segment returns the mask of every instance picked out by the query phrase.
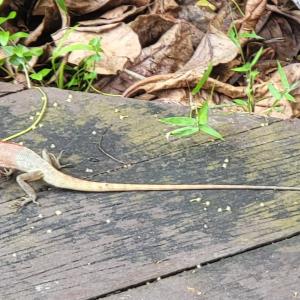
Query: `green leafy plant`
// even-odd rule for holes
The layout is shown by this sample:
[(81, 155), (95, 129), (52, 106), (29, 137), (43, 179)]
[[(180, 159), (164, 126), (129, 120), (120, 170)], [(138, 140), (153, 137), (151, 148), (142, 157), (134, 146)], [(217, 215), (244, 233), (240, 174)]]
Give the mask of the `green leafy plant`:
[(228, 32), (228, 36), (235, 45), (239, 48), (243, 63), (246, 63), (242, 47), (241, 43), (241, 39), (244, 38), (254, 39), (261, 40), (264, 38), (260, 36), (259, 36), (254, 32), (252, 32), (238, 33), (237, 29), (235, 25), (233, 25)]
[[(37, 57), (43, 54), (43, 49), (39, 47), (27, 47), (16, 42), (20, 39), (28, 37), (28, 33), (23, 32), (19, 32), (12, 34), (2, 28), (2, 24), (16, 17), (16, 12), (12, 11), (5, 17), (0, 17), (0, 48), (2, 52), (0, 60), (0, 70), (4, 71), (9, 77), (14, 78), (18, 72), (23, 71), (25, 75), (28, 87), (31, 87), (31, 79), (41, 83), (48, 74), (54, 74), (56, 78), (56, 85), (60, 88), (66, 88), (80, 90), (88, 90), (97, 76), (95, 69), (95, 63), (100, 60), (101, 56), (100, 54), (102, 50), (100, 40), (99, 38), (92, 39), (88, 44), (76, 43), (65, 46), (65, 42), (69, 34), (77, 27), (74, 27), (68, 30), (54, 50), (51, 59), (50, 57), (51, 68), (44, 68), (36, 72), (35, 70), (30, 67), (29, 62), (33, 57)], [(70, 53), (79, 50), (91, 51), (91, 55), (85, 58), (78, 66), (74, 67), (68, 66), (64, 57)], [(63, 0), (57, 1), (57, 2), (61, 9), (66, 10), (66, 7)]]
[(70, 80), (67, 84), (67, 88), (72, 89), (83, 90), (88, 91), (92, 85), (93, 81), (97, 78), (97, 73), (95, 70), (95, 65), (101, 58), (101, 44), (99, 38), (95, 38), (90, 40), (88, 45), (90, 51), (95, 52), (84, 59), (76, 68), (72, 70), (74, 72)]
[(208, 112), (209, 110), (208, 101), (205, 101), (201, 107), (197, 109), (197, 113), (196, 117), (174, 117), (164, 118), (159, 121), (171, 125), (180, 126), (180, 128), (170, 131), (167, 135), (175, 136), (180, 137), (184, 137), (189, 136), (198, 132), (203, 132), (217, 139), (223, 139), (222, 135), (208, 124)]
[[(76, 43), (71, 44), (64, 46), (64, 44), (68, 37), (71, 32), (77, 27), (73, 27), (66, 32), (62, 38), (53, 52), (51, 59), (52, 70), (57, 74), (56, 79), (56, 83), (59, 88), (72, 88), (80, 90), (88, 90), (97, 75), (95, 71), (95, 63), (101, 59), (101, 55), (100, 54), (102, 50), (100, 40), (99, 38), (95, 38), (91, 40), (88, 44)], [(79, 50), (92, 51), (92, 54), (83, 60), (79, 65), (74, 68), (67, 65), (66, 60), (61, 61), (61, 57), (65, 56), (74, 51), (78, 51)], [(71, 76), (71, 77), (67, 83), (65, 82), (66, 74), (67, 70)]]
[[(237, 105), (243, 107), (245, 111), (254, 112), (255, 104), (264, 99), (255, 99), (254, 94), (254, 85), (256, 80), (259, 73), (255, 68), (256, 64), (260, 58), (263, 52), (263, 48), (260, 48), (253, 58), (251, 62), (246, 62), (242, 49), (241, 44), (241, 38), (263, 39), (254, 32), (250, 33), (245, 33), (239, 34), (235, 26), (233, 26), (229, 31), (228, 36), (240, 50), (241, 55), (243, 63), (243, 65), (239, 67), (231, 69), (234, 71), (245, 74), (247, 85), (246, 91), (247, 99), (236, 99), (232, 101)], [(275, 99), (270, 108), (267, 109), (266, 112), (270, 112), (273, 110), (280, 111), (279, 102), (283, 99), (290, 102), (295, 102), (295, 98), (291, 95), (291, 91), (292, 91), (299, 86), (299, 81), (293, 84), (289, 84), (287, 77), (280, 63), (277, 61), (277, 68), (281, 81), (283, 88), (282, 92), (279, 90), (271, 83), (268, 84), (268, 89), (270, 93)]]
[(235, 99), (233, 102), (237, 105), (244, 107), (248, 112), (252, 112), (254, 111), (255, 103), (254, 90), (254, 86), (256, 79), (259, 74), (259, 72), (255, 69), (254, 68), (256, 64), (260, 58), (263, 52), (263, 48), (260, 48), (255, 55), (251, 62), (247, 62), (243, 65), (232, 69), (233, 71), (241, 73), (244, 73), (246, 78), (247, 84), (246, 90), (247, 100), (239, 99)]
[(283, 89), (282, 91), (278, 89), (271, 83), (268, 84), (268, 89), (270, 93), (274, 98), (275, 100), (272, 104), (272, 106), (266, 111), (269, 112), (273, 110), (280, 111), (280, 107), (278, 107), (279, 102), (284, 99), (285, 100), (289, 102), (297, 102), (291, 93), (292, 91), (299, 87), (299, 81), (295, 82), (292, 84), (290, 84), (287, 78), (286, 74), (279, 61), (277, 61), (277, 67), (281, 82)]
[[(196, 133), (201, 132), (205, 133), (217, 139), (223, 139), (222, 135), (214, 129), (209, 125), (209, 109), (208, 100), (206, 100), (200, 108), (196, 108), (196, 113), (193, 117), (193, 110), (191, 107), (190, 116), (188, 117), (171, 117), (160, 119), (160, 121), (166, 124), (181, 127), (171, 131), (166, 134), (169, 136), (186, 137)], [(191, 93), (194, 95), (198, 93), (204, 85), (208, 78), (212, 70), (212, 65), (210, 64), (197, 84)]]
[(30, 77), (31, 78), (37, 81), (41, 81), (40, 82), (51, 72), (51, 69), (48, 68), (44, 68), (39, 71), (31, 74)]
[[(33, 57), (42, 55), (43, 51), (42, 48), (36, 47), (27, 47), (23, 45), (15, 43), (21, 38), (26, 38), (29, 34), (24, 32), (19, 32), (12, 34), (9, 32), (4, 30), (1, 25), (9, 20), (16, 18), (16, 12), (12, 11), (8, 15), (7, 17), (0, 17), (0, 47), (4, 54), (2, 59), (0, 59), (0, 69), (6, 73), (9, 76), (13, 78), (16, 74), (13, 72), (23, 71), (25, 74), (28, 87), (31, 87), (30, 79), (29, 74), (30, 67), (28, 63)], [(6, 67), (5, 64), (8, 63), (16, 68), (15, 69)]]
[(262, 55), (263, 51), (262, 47), (258, 50), (251, 62), (246, 61), (242, 48), (241, 39), (247, 38), (250, 39), (255, 39), (259, 40), (264, 39), (259, 36), (254, 32), (238, 33), (238, 32), (235, 26), (232, 26), (227, 34), (232, 41), (240, 50), (241, 57), (243, 62), (242, 66), (231, 69), (236, 72), (243, 73), (245, 76), (247, 84), (246, 91), (247, 99), (238, 99), (232, 100), (235, 104), (242, 107), (245, 111), (252, 112), (254, 111), (256, 100), (254, 96), (254, 85), (259, 74), (259, 73), (255, 68), (255, 66), (259, 60)]

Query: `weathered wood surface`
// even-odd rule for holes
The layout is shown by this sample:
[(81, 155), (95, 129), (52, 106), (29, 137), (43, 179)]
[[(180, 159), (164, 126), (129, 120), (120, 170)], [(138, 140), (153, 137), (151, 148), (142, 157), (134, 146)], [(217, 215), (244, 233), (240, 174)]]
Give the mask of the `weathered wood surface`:
[(145, 286), (134, 288), (106, 298), (108, 300), (151, 300), (155, 299), (172, 300), (254, 300), (258, 300), (262, 299), (267, 300), (291, 300), (300, 299), (300, 236), (299, 236), (250, 251), (209, 264), (202, 267), (151, 283)]
[[(203, 191), (88, 194), (53, 189), (39, 193), (42, 207), (29, 206), (16, 215), (10, 206), (23, 193), (12, 181), (1, 183), (0, 206), (0, 299), (85, 299), (102, 296), (112, 292), (162, 276), (176, 272), (257, 246), (300, 233), (300, 194), (296, 192), (248, 191)], [(298, 158), (300, 154), (299, 121), (269, 121), (269, 126), (261, 126), (267, 120), (253, 116), (215, 113), (212, 118), (211, 125), (223, 133), (227, 141), (208, 142), (207, 136), (199, 135), (187, 139), (168, 142), (163, 135), (166, 126), (157, 120), (162, 116), (184, 114), (184, 108), (87, 94), (46, 89), (50, 102), (49, 108), (40, 128), (18, 140), (38, 151), (55, 146), (54, 153), (64, 149), (66, 160), (74, 164), (74, 168), (66, 169), (65, 172), (99, 181), (153, 183), (227, 183), (299, 185)], [(23, 91), (0, 97), (1, 138), (22, 129), (32, 122), (28, 117), (34, 115), (41, 105), (40, 94), (36, 91)], [(109, 153), (127, 164), (115, 162), (99, 152), (96, 145), (107, 128), (102, 145)], [(227, 168), (222, 166), (228, 158)], [(191, 200), (200, 198), (200, 202)], [(56, 215), (57, 210), (63, 214)]]

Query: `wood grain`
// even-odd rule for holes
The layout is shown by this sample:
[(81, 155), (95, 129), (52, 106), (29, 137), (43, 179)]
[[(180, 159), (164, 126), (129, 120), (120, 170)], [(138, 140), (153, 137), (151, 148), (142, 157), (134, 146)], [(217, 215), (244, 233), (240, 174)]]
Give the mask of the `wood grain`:
[[(0, 205), (0, 266), (1, 272), (0, 299), (90, 299), (176, 272), (296, 234), (300, 231), (300, 194), (296, 192), (248, 191), (203, 191), (88, 194), (54, 189), (46, 190), (44, 185), (38, 185), (41, 207), (30, 205), (17, 215), (9, 206), (23, 194), (12, 180), (1, 184)], [(67, 92), (54, 89), (46, 89), (51, 102), (42, 127), (19, 139), (34, 150), (40, 151), (44, 146), (57, 153), (64, 148), (66, 161), (75, 166), (64, 171), (74, 175), (100, 181), (152, 183), (215, 183), (299, 185), (298, 158), (300, 154), (299, 121), (281, 122), (277, 120), (268, 120), (268, 126), (261, 126), (266, 120), (255, 116), (215, 113), (211, 117), (211, 124), (225, 135), (226, 141), (209, 142), (208, 136), (200, 135), (187, 139), (167, 141), (164, 136), (166, 125), (159, 123), (158, 118), (165, 116), (184, 114), (186, 109), (158, 104), (72, 92), (72, 99)], [(1, 135), (8, 135), (30, 123), (28, 115), (34, 115), (40, 106), (39, 94), (35, 91), (25, 91), (8, 95), (0, 103)], [(110, 154), (130, 164), (121, 164), (108, 158), (97, 150), (97, 144), (108, 127), (102, 145)], [(18, 102), (22, 100), (22, 110)]]
[(108, 300), (150, 300), (154, 299), (175, 300), (196, 300), (200, 299), (207, 300), (213, 299), (218, 300), (228, 300), (237, 299), (250, 300), (255, 299), (276, 300), (289, 299), (294, 300), (300, 298), (300, 265), (299, 267), (300, 254), (299, 250), (300, 244), (300, 236), (299, 236), (238, 255), (186, 272), (157, 281), (142, 287), (135, 288), (106, 298)]

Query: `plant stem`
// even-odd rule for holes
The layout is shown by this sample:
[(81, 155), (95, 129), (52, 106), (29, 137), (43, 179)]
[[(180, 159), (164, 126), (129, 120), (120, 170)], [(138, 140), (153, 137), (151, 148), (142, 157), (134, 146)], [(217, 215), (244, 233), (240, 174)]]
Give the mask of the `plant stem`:
[(3, 139), (0, 139), (2, 141), (6, 141), (11, 140), (22, 135), (23, 135), (28, 132), (35, 129), (36, 127), (42, 119), (45, 113), (47, 107), (48, 99), (47, 95), (46, 94), (41, 88), (37, 87), (34, 87), (39, 90), (39, 91), (42, 95), (41, 100), (42, 98), (43, 103), (42, 108), (39, 114), (37, 119), (27, 128), (10, 136)]
[(31, 82), (29, 76), (28, 71), (24, 62), (22, 64), (26, 79), (28, 89), (29, 87), (29, 90), (32, 86), (31, 87)]

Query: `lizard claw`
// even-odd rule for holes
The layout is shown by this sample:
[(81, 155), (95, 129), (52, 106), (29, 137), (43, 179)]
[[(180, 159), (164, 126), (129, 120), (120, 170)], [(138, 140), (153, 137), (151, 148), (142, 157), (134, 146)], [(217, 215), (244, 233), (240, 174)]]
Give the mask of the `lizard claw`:
[(20, 212), (27, 204), (32, 203), (36, 204), (36, 205), (40, 206), (40, 203), (34, 199), (31, 199), (33, 198), (23, 196), (22, 198), (21, 196), (22, 201), (18, 201), (13, 204), (12, 207), (16, 208), (17, 212)]
[(0, 169), (0, 175), (6, 177), (10, 177), (14, 172), (14, 170), (12, 169), (2, 168), (4, 169)]

